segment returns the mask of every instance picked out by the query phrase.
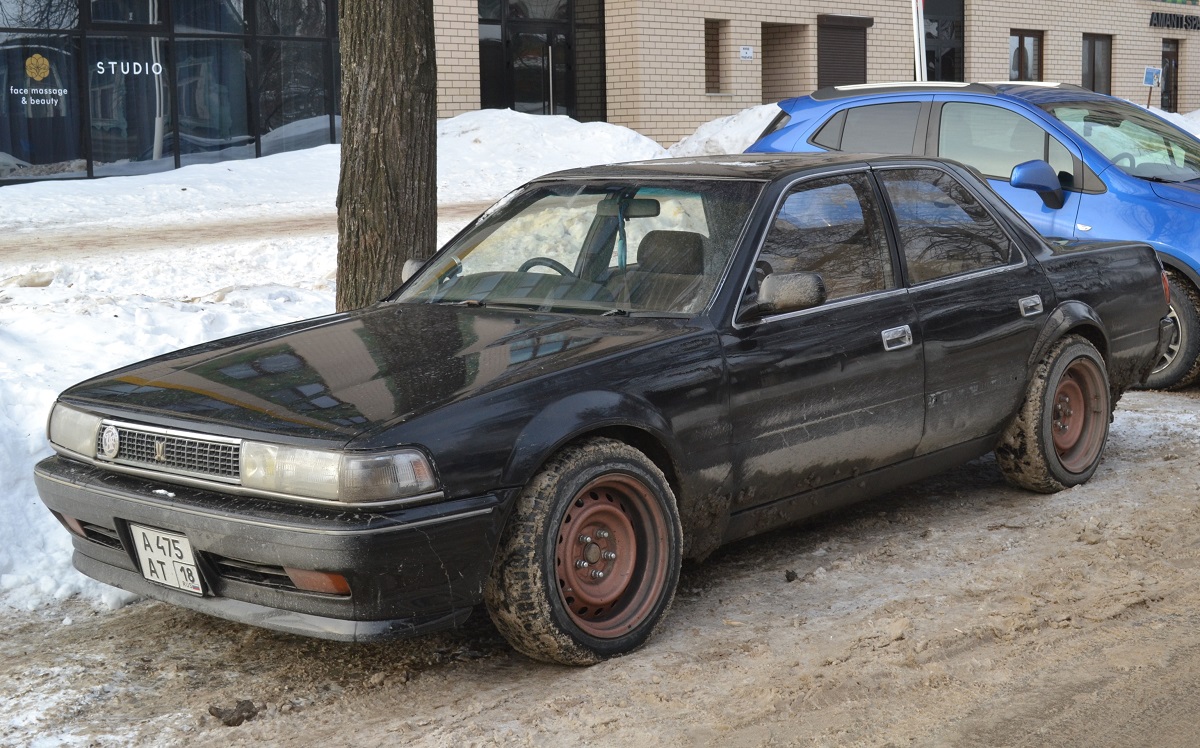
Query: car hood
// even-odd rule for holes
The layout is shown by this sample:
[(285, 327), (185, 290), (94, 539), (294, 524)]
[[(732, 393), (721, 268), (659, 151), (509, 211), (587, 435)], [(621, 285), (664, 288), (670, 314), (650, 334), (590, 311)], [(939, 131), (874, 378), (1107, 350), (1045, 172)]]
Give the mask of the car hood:
[(649, 343), (682, 335), (694, 328), (687, 320), (546, 314), (503, 309), (417, 304), (383, 304), (358, 312), (312, 320), (217, 341), (139, 363), (76, 385), (61, 396), (115, 417), (137, 418), (179, 428), (181, 419), (201, 422), (205, 431), (237, 436), (256, 431), (345, 442), (362, 433), (423, 414), (455, 401)]
[(1190, 207), (1200, 208), (1200, 183), (1186, 182), (1165, 183), (1161, 182), (1150, 182), (1151, 189), (1159, 198)]

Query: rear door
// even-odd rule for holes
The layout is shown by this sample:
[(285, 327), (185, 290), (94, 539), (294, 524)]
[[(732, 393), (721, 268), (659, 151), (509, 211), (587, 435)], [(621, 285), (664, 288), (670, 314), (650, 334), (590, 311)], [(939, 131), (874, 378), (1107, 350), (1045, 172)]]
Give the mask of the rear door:
[(925, 414), (923, 434), (915, 454), (920, 455), (998, 433), (1024, 396), (1027, 385), (1027, 362), (1046, 315), (1055, 303), (1052, 289), (1039, 266), (1028, 257), (983, 200), (953, 174), (931, 163), (915, 167), (876, 168), (876, 174), (893, 214), (909, 290), (919, 321), (918, 328), (924, 347)]

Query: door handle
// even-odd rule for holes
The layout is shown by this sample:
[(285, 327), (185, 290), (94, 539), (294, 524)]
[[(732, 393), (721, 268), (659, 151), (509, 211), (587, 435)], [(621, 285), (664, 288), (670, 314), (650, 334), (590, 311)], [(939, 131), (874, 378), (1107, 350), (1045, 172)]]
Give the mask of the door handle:
[(1018, 300), (1020, 311), (1023, 317), (1033, 317), (1043, 312), (1043, 303), (1039, 294), (1027, 297)]
[(902, 349), (911, 346), (913, 342), (911, 330), (907, 324), (902, 326), (888, 329), (881, 332), (881, 337), (885, 351), (892, 351)]

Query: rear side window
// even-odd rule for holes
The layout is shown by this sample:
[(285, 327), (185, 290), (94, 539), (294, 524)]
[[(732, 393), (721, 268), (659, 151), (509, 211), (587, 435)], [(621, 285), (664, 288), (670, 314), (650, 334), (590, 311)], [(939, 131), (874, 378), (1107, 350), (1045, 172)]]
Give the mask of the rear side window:
[(950, 276), (1003, 266), (1020, 259), (1010, 240), (992, 215), (962, 184), (948, 173), (933, 169), (896, 169), (877, 172), (894, 212), (902, 250), (910, 283), (920, 283)]
[(882, 153), (911, 154), (916, 152), (915, 146), (918, 125), (922, 104), (918, 102), (899, 102), (858, 107), (838, 113), (823, 127), (813, 139), (814, 143), (833, 150)]
[(939, 155), (972, 166), (988, 177), (1009, 180), (1013, 168), (1018, 164), (1036, 159), (1048, 161), (1069, 187), (1073, 170), (1073, 160), (1068, 150), (1042, 128), (1022, 115), (1003, 108), (989, 105), (951, 102), (942, 107), (939, 131)]

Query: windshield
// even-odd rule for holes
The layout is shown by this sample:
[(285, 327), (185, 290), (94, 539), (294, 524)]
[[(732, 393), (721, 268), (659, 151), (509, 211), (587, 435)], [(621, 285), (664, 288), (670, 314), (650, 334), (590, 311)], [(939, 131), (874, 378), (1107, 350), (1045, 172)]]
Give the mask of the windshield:
[(703, 309), (714, 291), (764, 183), (753, 181), (714, 180), (567, 182), (534, 185), (517, 194), (443, 249), (394, 299), (401, 302), (515, 306), (543, 311), (566, 311), (605, 314), (691, 314)]
[(1116, 101), (1081, 101), (1043, 105), (1044, 109), (1072, 129), (1122, 171), (1136, 177), (1169, 181), (1185, 181), (1200, 178), (1200, 142), (1187, 133), (1128, 103)]

